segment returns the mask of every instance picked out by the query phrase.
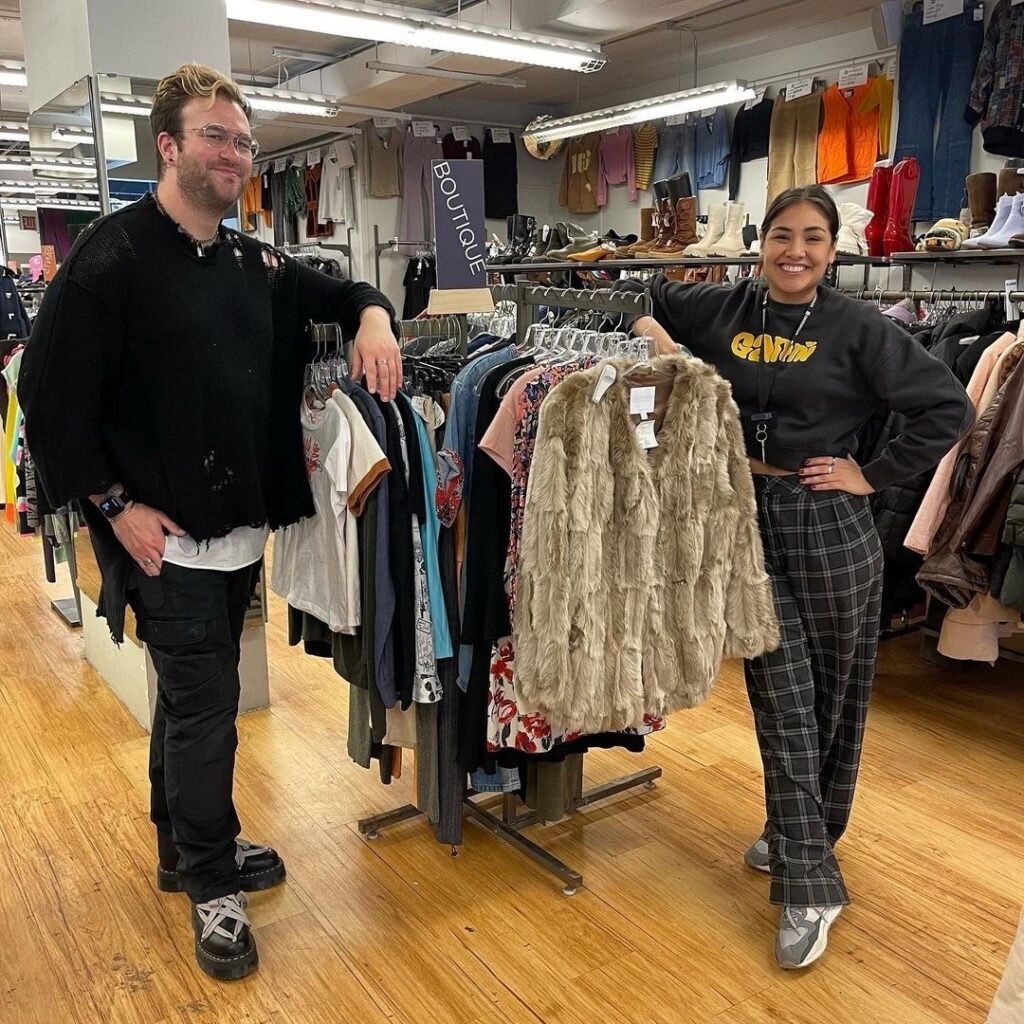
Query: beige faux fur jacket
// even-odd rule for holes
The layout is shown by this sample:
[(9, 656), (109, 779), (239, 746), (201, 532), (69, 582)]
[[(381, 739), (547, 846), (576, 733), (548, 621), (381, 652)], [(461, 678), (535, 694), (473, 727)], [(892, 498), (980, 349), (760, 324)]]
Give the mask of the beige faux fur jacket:
[[(679, 354), (652, 359), (652, 372), (669, 380), (671, 389), (655, 449), (642, 449), (629, 413), (631, 380), (622, 376), (629, 363), (611, 359), (570, 377), (554, 388), (541, 407), (536, 448), (529, 479), (520, 560), (519, 596), (514, 617), (516, 686), (525, 704), (543, 713), (554, 727), (593, 733), (642, 726), (645, 714), (662, 715), (706, 700), (725, 657), (754, 657), (778, 646), (779, 632), (758, 527), (754, 492), (736, 407), (728, 384), (706, 363)], [(608, 364), (615, 368), (617, 378), (600, 401), (594, 402), (595, 385)]]

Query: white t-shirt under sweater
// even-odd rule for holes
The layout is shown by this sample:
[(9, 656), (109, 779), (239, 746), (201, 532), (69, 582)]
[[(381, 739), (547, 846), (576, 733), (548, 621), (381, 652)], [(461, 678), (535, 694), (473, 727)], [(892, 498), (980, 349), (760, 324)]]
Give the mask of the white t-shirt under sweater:
[(391, 466), (349, 397), (337, 391), (322, 409), (310, 409), (304, 400), (300, 407), (307, 470), (316, 513), (277, 532), (270, 587), (293, 607), (315, 616), (335, 632), (353, 634), (361, 622), (357, 517), (362, 511), (366, 497)]
[(263, 556), (270, 531), (268, 525), (259, 527), (241, 526), (222, 537), (212, 539), (207, 542), (196, 542), (190, 535), (180, 536), (166, 535), (163, 561), (182, 567), (208, 570), (231, 571), (242, 569), (259, 561)]
[(326, 150), (323, 159), (317, 217), (318, 224), (337, 222), (355, 226), (355, 209), (352, 188), (352, 170), (356, 162), (354, 149), (348, 140), (340, 140)]

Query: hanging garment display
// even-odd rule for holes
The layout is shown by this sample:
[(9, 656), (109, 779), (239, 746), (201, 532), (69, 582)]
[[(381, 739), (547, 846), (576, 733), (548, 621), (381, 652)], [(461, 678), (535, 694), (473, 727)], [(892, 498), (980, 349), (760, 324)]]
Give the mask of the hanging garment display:
[(253, 176), (247, 181), (240, 200), (241, 206), (241, 229), (249, 234), (258, 231), (260, 216), (262, 209), (263, 183), (262, 176), (257, 174)]
[(442, 147), (444, 158), (449, 160), (462, 159), (482, 159), (482, 151), (479, 140), (471, 135), (461, 141), (457, 140), (452, 132), (448, 132), (442, 139)]
[(347, 138), (337, 141), (326, 149), (323, 156), (317, 219), (319, 224), (340, 223), (354, 227), (356, 223), (355, 208), (352, 185), (352, 175), (356, 160), (352, 144)]
[(635, 202), (637, 198), (637, 189), (635, 171), (634, 136), (632, 131), (627, 125), (601, 134), (599, 146), (599, 173), (597, 191), (597, 202), (600, 207), (608, 204), (608, 186), (627, 183), (629, 202)]
[(869, 107), (865, 112), (861, 112), (861, 105), (872, 89), (869, 83), (850, 89), (841, 89), (834, 83), (822, 93), (823, 119), (818, 139), (817, 176), (820, 184), (837, 184), (868, 180), (878, 159), (879, 147), (878, 106)]
[(495, 141), (494, 134), (496, 130), (503, 134), (506, 130), (485, 128), (482, 154), (484, 172), (485, 217), (496, 219), (502, 219), (519, 213), (518, 194), (518, 152), (515, 133), (507, 132), (508, 141)]
[(323, 166), (322, 162), (305, 168), (304, 177), (306, 204), (305, 234), (307, 238), (329, 237), (333, 235), (333, 224), (322, 222), (319, 215), (319, 207), (321, 198)]
[(299, 240), (299, 226), (300, 218), (304, 218), (307, 207), (307, 200), (304, 168), (294, 164), (285, 170), (284, 223), (285, 236), (287, 244), (297, 244)]
[(913, 213), (913, 220), (931, 220), (957, 215), (963, 206), (965, 177), (970, 172), (971, 128), (964, 112), (974, 103), (971, 83), (982, 47), (984, 22), (976, 17), (974, 4), (966, 4), (962, 14), (927, 24), (923, 22), (922, 4), (918, 3), (906, 14), (899, 57), (899, 116), (894, 161), (914, 156), (921, 166), (921, 177)]
[(766, 96), (761, 101), (748, 108), (744, 105), (734, 119), (729, 168), (729, 199), (734, 200), (738, 198), (741, 164), (768, 157), (771, 121), (774, 108), (774, 102)]
[(403, 156), (403, 182), (397, 232), (397, 238), (414, 244), (397, 246), (397, 251), (407, 255), (413, 255), (420, 244), (433, 239), (432, 211), (432, 183), (431, 162), (443, 158), (442, 146), (436, 136), (418, 137), (410, 130), (405, 137)]
[[(626, 376), (627, 361), (607, 362), (565, 380), (543, 404), (524, 519), (518, 595), (514, 618), (518, 691), (555, 724), (571, 722), (593, 731), (642, 726), (646, 715), (661, 715), (702, 702), (709, 694), (723, 657), (754, 657), (778, 645), (778, 630), (756, 525), (754, 495), (738, 415), (727, 385), (708, 365), (683, 355), (652, 358), (647, 372)], [(593, 400), (606, 367), (615, 378), (599, 401)], [(715, 423), (706, 433), (698, 425)]]
[[(968, 124), (972, 127), (980, 123), (985, 151), (1007, 157), (1024, 157), (1024, 127), (1021, 123), (1020, 113), (1024, 104), (1024, 52), (1020, 43), (1024, 37), (1024, 8), (1011, 0), (1000, 0), (992, 14), (979, 54), (975, 49), (976, 64), (966, 103)], [(965, 30), (961, 48), (967, 52), (959, 59), (953, 72), (959, 79), (963, 74), (967, 56), (968, 35)], [(981, 35), (981, 22), (975, 22), (968, 39), (971, 44)], [(902, 65), (901, 59), (900, 128), (902, 133), (903, 107)], [(967, 19), (973, 8), (969, 7), (963, 16)]]
[(260, 203), (263, 215), (263, 223), (266, 228), (274, 228), (272, 174), (271, 166), (267, 165), (260, 174), (261, 186), (261, 199)]
[(891, 143), (891, 129), (894, 94), (894, 83), (886, 74), (869, 78), (868, 83), (869, 88), (860, 98), (858, 109), (861, 114), (866, 114), (875, 108), (878, 113), (878, 152), (882, 158), (889, 154)]
[(402, 315), (403, 319), (413, 319), (419, 316), (427, 307), (431, 290), (436, 287), (436, 264), (432, 255), (417, 255), (409, 260), (403, 280), (403, 285), (406, 291)]
[(391, 198), (401, 196), (403, 175), (402, 167), (404, 130), (396, 125), (379, 131), (371, 120), (364, 125), (362, 136), (364, 159), (364, 187), (368, 196), (379, 198)]
[(814, 184), (817, 180), (817, 144), (821, 110), (821, 97), (818, 92), (790, 101), (781, 93), (775, 99), (770, 128), (767, 203), (771, 203), (779, 193), (793, 187)]
[(647, 190), (651, 184), (659, 138), (657, 126), (650, 121), (636, 127), (634, 134), (634, 155), (636, 188), (640, 190)]
[(558, 200), (559, 204), (576, 214), (593, 213), (599, 211), (598, 190), (600, 167), (600, 149), (601, 136), (598, 132), (570, 139), (565, 153)]
[(724, 107), (719, 107), (713, 114), (699, 117), (696, 122), (694, 133), (696, 179), (694, 183), (695, 188), (702, 189), (721, 188), (726, 182), (730, 157), (730, 136), (726, 111)]

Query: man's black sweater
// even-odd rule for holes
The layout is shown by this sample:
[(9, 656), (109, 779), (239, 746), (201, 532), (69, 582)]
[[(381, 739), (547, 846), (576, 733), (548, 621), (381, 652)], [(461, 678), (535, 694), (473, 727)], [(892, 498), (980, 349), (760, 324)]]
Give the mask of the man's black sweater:
[[(312, 354), (305, 332), (306, 322), (338, 322), (348, 337), (355, 335), (363, 309), (379, 305), (394, 314), (385, 297), (371, 285), (335, 280), (240, 234), (222, 230), (222, 241), (202, 254), (150, 196), (93, 223), (81, 236), (45, 296), (24, 355), (18, 393), (25, 410), (27, 439), (48, 499), (56, 506), (103, 491), (120, 481), (134, 499), (163, 511), (198, 541), (221, 536), (242, 525), (284, 526), (314, 512), (305, 469), (299, 413), (305, 366)], [(105, 585), (121, 586), (105, 572)]]

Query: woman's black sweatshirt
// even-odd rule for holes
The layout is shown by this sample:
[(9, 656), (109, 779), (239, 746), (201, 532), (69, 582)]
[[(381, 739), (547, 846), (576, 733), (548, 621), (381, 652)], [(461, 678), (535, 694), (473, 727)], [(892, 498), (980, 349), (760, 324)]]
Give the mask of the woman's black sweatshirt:
[[(769, 302), (766, 337), (762, 330), (763, 280), (747, 279), (734, 285), (686, 284), (657, 275), (650, 284), (654, 318), (676, 341), (713, 366), (730, 383), (741, 414), (748, 456), (762, 460), (755, 417), (764, 410), (772, 415), (763, 462), (796, 472), (807, 458), (821, 456), (847, 457), (858, 449), (858, 434), (874, 415), (890, 410), (903, 413), (905, 427), (862, 472), (875, 491), (928, 470), (972, 427), (974, 412), (964, 390), (948, 368), (870, 304), (820, 285), (816, 304), (795, 342), (791, 339), (807, 308)], [(644, 288), (638, 281), (619, 281), (615, 288), (636, 290)], [(768, 403), (761, 401), (774, 376)]]

